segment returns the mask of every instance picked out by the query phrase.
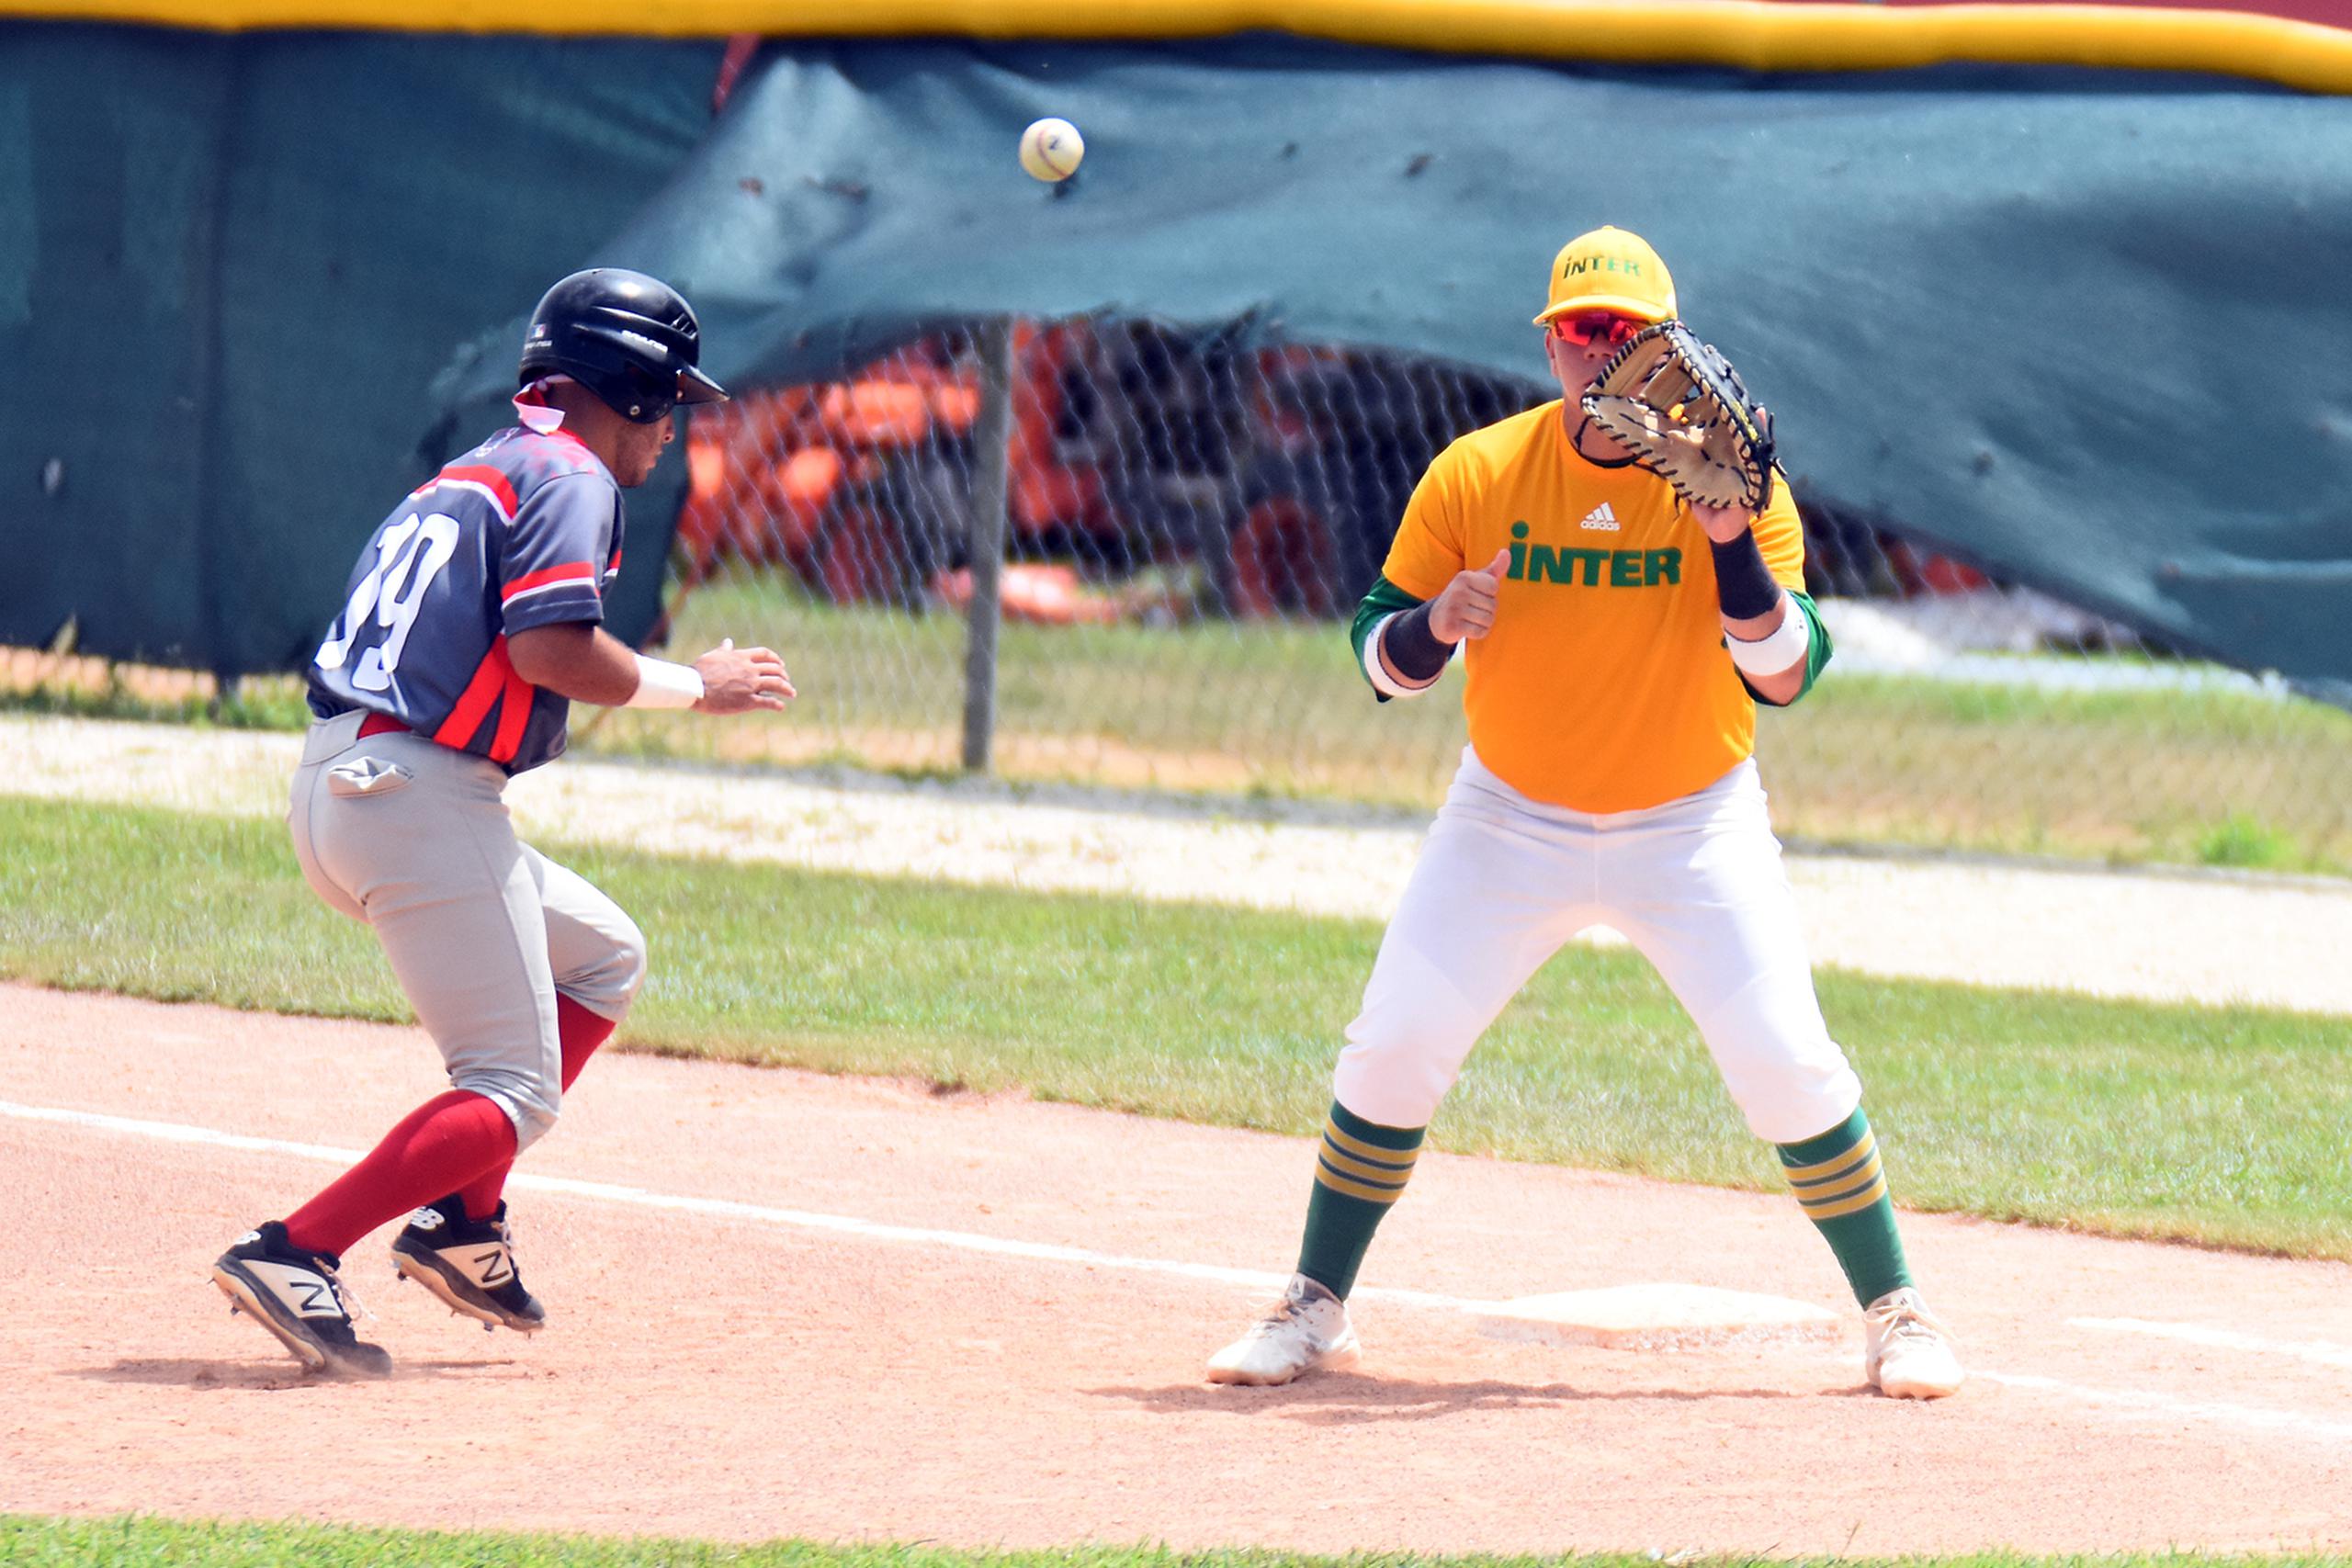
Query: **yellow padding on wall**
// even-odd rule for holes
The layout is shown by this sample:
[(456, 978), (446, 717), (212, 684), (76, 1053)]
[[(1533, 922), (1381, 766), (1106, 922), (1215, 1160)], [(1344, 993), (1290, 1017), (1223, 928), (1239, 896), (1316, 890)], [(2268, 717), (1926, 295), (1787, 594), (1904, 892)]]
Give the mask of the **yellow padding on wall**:
[(686, 36), (757, 32), (785, 37), (944, 35), (982, 39), (1178, 39), (1266, 29), (1350, 42), (1447, 53), (1491, 53), (1568, 61), (1705, 64), (1764, 71), (1865, 71), (1964, 61), (2213, 73), (2254, 78), (2320, 93), (2352, 94), (2352, 31), (2241, 13), (2087, 5), (1965, 4), (1894, 8), (1859, 3), (1782, 3), (1768, 0), (572, 0), (556, 6), (540, 0), (0, 0), (0, 14), (229, 30), (331, 28), (406, 31)]

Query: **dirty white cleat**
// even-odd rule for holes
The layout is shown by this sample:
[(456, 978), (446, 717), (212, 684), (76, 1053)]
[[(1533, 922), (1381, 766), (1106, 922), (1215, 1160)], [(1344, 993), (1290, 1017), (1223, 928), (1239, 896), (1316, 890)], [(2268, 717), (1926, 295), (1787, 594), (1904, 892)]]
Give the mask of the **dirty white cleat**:
[(269, 1221), (241, 1237), (212, 1267), (211, 1280), (231, 1300), (232, 1315), (242, 1311), (276, 1337), (308, 1369), (352, 1377), (380, 1378), (391, 1373), (392, 1360), (380, 1346), (356, 1339), (354, 1325), (354, 1303), (338, 1273), (340, 1259), (334, 1255), (310, 1252), (292, 1245), (282, 1222)]
[(1280, 1301), (1233, 1343), (1216, 1354), (1207, 1365), (1207, 1381), (1216, 1383), (1269, 1386), (1286, 1383), (1308, 1370), (1319, 1367), (1341, 1368), (1353, 1365), (1360, 1356), (1360, 1345), (1350, 1323), (1344, 1303), (1323, 1285), (1303, 1275), (1294, 1275)]
[(1932, 1399), (1951, 1395), (1962, 1386), (1964, 1375), (1947, 1331), (1928, 1311), (1917, 1290), (1905, 1287), (1881, 1297), (1866, 1309), (1866, 1379), (1888, 1397)]

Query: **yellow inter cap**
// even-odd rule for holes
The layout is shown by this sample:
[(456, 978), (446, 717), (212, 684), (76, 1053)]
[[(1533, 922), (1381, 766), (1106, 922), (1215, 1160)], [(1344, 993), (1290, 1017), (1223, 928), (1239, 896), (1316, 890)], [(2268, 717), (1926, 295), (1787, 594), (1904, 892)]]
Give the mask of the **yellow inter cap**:
[(1564, 314), (1589, 310), (1608, 310), (1653, 323), (1673, 319), (1679, 314), (1674, 287), (1667, 268), (1653, 248), (1639, 236), (1609, 225), (1572, 239), (1557, 254), (1551, 269), (1548, 307), (1533, 321), (1541, 326)]

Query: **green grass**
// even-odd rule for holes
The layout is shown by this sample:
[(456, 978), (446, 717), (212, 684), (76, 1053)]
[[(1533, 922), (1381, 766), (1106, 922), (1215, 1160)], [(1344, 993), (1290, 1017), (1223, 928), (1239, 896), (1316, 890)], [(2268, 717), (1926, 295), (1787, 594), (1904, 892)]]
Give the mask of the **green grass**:
[(2198, 856), (2204, 864), (2220, 867), (2260, 869), (2293, 869), (2297, 859), (2297, 847), (2290, 836), (2269, 827), (2249, 814), (2235, 811), (2199, 837)]
[(0, 692), (0, 710), (51, 716), (134, 720), (238, 729), (294, 730), (309, 725), (311, 716), (300, 680), (294, 677), (264, 677), (239, 682), (227, 695), (213, 695), (209, 678), (160, 681), (150, 690), (119, 673), (96, 686), (47, 683)]
[(2059, 693), (1837, 673), (1794, 708), (1759, 717), (1759, 753), (1782, 834), (1836, 843), (1899, 842), (2138, 862), (2216, 864), (2210, 845), (2233, 823), (2257, 825), (2265, 844), (2260, 859), (2227, 863), (2294, 872), (2352, 873), (2352, 795), (2327, 782), (2352, 765), (2352, 715), (2321, 704), (2234, 693)]
[[(2233, 692), (2052, 692), (1845, 673), (1836, 667), (1804, 703), (1760, 717), (1759, 748), (1782, 833), (1825, 843), (1899, 843), (2135, 861), (2207, 862), (2207, 841), (2235, 816), (2264, 824), (2267, 869), (2352, 873), (2352, 797), (2339, 784), (2352, 762), (2352, 716), (2318, 704)], [(1464, 736), (1455, 687), (1429, 701), (1374, 705), (1337, 625), (1262, 622), (1192, 627), (1006, 626), (1000, 645), (999, 767), (1009, 775), (1428, 805), (1440, 798)], [(902, 767), (937, 767), (956, 760), (966, 626), (956, 615), (911, 615), (823, 604), (772, 580), (748, 577), (701, 587), (684, 602), (671, 647), (690, 654), (725, 636), (769, 641), (785, 652), (803, 693), (791, 723), (761, 730), (701, 726), (664, 714), (616, 713), (596, 726), (590, 748), (698, 759), (822, 754)]]
[[(1758, 746), (1782, 835), (1828, 845), (1904, 845), (2352, 874), (2352, 713), (2233, 691), (2063, 693), (1846, 673), (1834, 664), (1821, 686), (1796, 708), (1761, 716)], [(995, 767), (1006, 778), (1428, 806), (1440, 799), (1464, 738), (1456, 685), (1424, 702), (1374, 704), (1335, 623), (1002, 627)], [(718, 724), (693, 715), (631, 710), (579, 712), (575, 736), (582, 750), (656, 758), (746, 762), (843, 761), (922, 775), (958, 766), (966, 625), (960, 616), (829, 605), (769, 575), (749, 574), (697, 588), (681, 605), (669, 650), (685, 658), (728, 636), (783, 649), (802, 694), (786, 721)], [(122, 685), (94, 692), (38, 687), (0, 700), (17, 707), (243, 725), (299, 726), (304, 712), (295, 680), (250, 679), (222, 702)]]
[[(1308, 1134), (1320, 1123), (1340, 1028), (1354, 1010), (1380, 934), (1373, 923), (812, 874), (786, 869), (552, 847), (629, 908), (652, 937), (654, 976), (625, 1034), (639, 1048), (847, 1073), (895, 1075), (1204, 1122)], [(2136, 1235), (2352, 1259), (2352, 1076), (2342, 1072), (2346, 1021), (2256, 1010), (2164, 1007), (1830, 974), (1820, 981), (1826, 1013), (1861, 1069), (1905, 1204)], [(275, 824), (0, 798), (0, 973), (50, 984), (289, 1012), (401, 1020), (407, 1010), (366, 931), (314, 904)], [(1548, 965), (1492, 1031), (1435, 1125), (1439, 1147), (1770, 1190), (1778, 1172), (1736, 1115), (1693, 1030), (1645, 963), (1629, 953), (1574, 948)]]
[[(499, 1568), (687, 1568), (706, 1564), (741, 1568), (1654, 1568), (1655, 1559), (1636, 1554), (1532, 1557), (1442, 1556), (1402, 1552), (1319, 1558), (1257, 1549), (1182, 1552), (1148, 1546), (1088, 1546), (1029, 1551), (962, 1551), (923, 1545), (831, 1545), (789, 1540), (742, 1546), (662, 1539), (622, 1540), (506, 1532), (427, 1533), (312, 1525), (175, 1522), (149, 1517), (69, 1519), (0, 1515), (0, 1562), (35, 1564), (218, 1564), (224, 1568), (405, 1568), (411, 1565), (477, 1564)], [(1780, 1559), (1796, 1568), (1810, 1562), (1849, 1568), (2296, 1568), (2345, 1562), (2342, 1557), (2310, 1554), (2260, 1557), (2146, 1552), (2095, 1556), (2038, 1556), (1998, 1552), (1942, 1557)], [(1731, 1568), (1757, 1561), (1745, 1557), (1675, 1558), (1690, 1568)]]

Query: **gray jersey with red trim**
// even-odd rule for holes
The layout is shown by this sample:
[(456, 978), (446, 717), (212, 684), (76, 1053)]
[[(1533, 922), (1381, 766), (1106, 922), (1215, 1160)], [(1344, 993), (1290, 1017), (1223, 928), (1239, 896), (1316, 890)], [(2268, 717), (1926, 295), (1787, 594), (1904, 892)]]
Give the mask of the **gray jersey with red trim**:
[(565, 750), (569, 701), (518, 678), (506, 653), (508, 637), (555, 622), (601, 622), (604, 586), (620, 569), (623, 520), (621, 494), (607, 468), (572, 435), (516, 428), (501, 431), (411, 493), (378, 527), (352, 573), (344, 609), (331, 626), (309, 671), (310, 706), (321, 717), (368, 708), (451, 748), (485, 757), (515, 773), (550, 761)]

